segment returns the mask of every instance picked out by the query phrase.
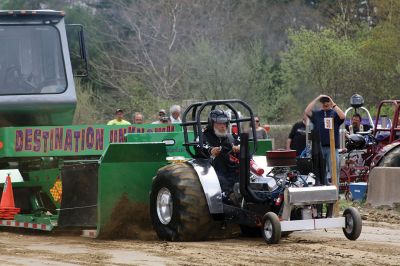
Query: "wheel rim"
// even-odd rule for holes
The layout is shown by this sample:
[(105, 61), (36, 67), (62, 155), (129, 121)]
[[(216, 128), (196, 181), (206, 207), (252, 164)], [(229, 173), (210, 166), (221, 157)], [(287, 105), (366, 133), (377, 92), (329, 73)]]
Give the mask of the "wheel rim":
[(354, 222), (353, 218), (351, 214), (346, 214), (345, 218), (346, 222), (346, 226), (345, 229), (348, 234), (350, 234), (353, 230), (354, 226)]
[(272, 223), (268, 220), (266, 220), (264, 224), (264, 234), (267, 239), (271, 239), (272, 235)]
[(166, 188), (163, 188), (159, 190), (157, 197), (157, 214), (159, 219), (161, 223), (166, 225), (167, 224), (171, 221), (172, 217), (173, 209), (173, 204), (171, 192)]

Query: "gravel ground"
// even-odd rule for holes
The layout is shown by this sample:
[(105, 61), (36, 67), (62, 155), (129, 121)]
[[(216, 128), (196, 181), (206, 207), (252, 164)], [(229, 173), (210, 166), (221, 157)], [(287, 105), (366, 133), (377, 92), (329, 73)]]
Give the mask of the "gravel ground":
[(363, 217), (363, 231), (358, 241), (350, 241), (345, 238), (341, 229), (322, 230), (307, 232), (296, 232), (285, 238), (277, 245), (268, 245), (260, 238), (246, 238), (238, 237), (226, 239), (201, 242), (173, 242), (130, 240), (111, 241), (92, 239), (69, 235), (38, 234), (15, 232), (0, 232), (0, 265), (7, 265), (260, 265), (264, 264), (281, 265), (308, 265), (312, 264), (325, 265), (400, 265), (400, 220), (397, 212), (389, 210), (362, 209), (361, 213)]

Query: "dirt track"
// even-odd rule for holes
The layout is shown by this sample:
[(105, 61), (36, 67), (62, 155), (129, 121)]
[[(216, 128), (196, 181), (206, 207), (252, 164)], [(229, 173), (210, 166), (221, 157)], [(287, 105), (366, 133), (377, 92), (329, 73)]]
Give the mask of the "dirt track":
[(237, 238), (204, 242), (176, 243), (153, 241), (125, 240), (109, 241), (90, 239), (74, 236), (24, 235), (13, 232), (0, 232), (0, 265), (147, 265), (242, 265), (271, 263), (275, 265), (308, 265), (314, 263), (318, 264), (347, 265), (400, 265), (400, 225), (396, 224), (365, 222), (363, 232), (358, 241), (350, 241), (346, 240), (341, 230), (317, 231), (309, 233), (305, 232), (294, 233), (282, 241), (279, 245), (269, 246), (264, 243), (262, 239)]

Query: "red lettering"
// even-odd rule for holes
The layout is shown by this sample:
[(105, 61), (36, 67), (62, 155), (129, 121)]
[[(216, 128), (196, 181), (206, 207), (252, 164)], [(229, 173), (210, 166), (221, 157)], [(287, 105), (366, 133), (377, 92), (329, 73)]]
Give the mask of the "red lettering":
[(41, 131), (40, 129), (36, 129), (34, 132), (34, 145), (33, 149), (35, 152), (39, 152), (40, 150), (41, 143), (40, 140), (41, 135)]
[(85, 149), (85, 129), (82, 129), (81, 132), (81, 151), (84, 151)]
[(23, 131), (21, 130), (16, 130), (15, 147), (15, 151), (20, 152), (18, 151), (22, 151), (23, 147)]
[(113, 142), (117, 142), (118, 140), (118, 132), (119, 131), (115, 130), (113, 132)]
[(87, 129), (86, 136), (86, 145), (88, 149), (92, 149), (93, 148), (94, 140), (94, 131), (92, 127), (88, 127)]
[(56, 128), (55, 131), (55, 150), (60, 149), (62, 149), (63, 139), (63, 128)]
[(118, 131), (119, 135), (118, 142), (124, 142), (124, 129), (122, 128), (121, 127)]
[(80, 135), (80, 131), (74, 131), (75, 147), (75, 152), (78, 152), (79, 150), (79, 143)]
[(96, 131), (96, 142), (95, 149), (98, 150), (103, 150), (104, 146), (104, 129), (102, 128), (97, 128)]
[(48, 143), (49, 133), (48, 131), (43, 131), (42, 135), (43, 141), (43, 145), (44, 149), (43, 149), (46, 154), (47, 151), (47, 147)]
[(53, 151), (53, 147), (54, 137), (54, 129), (51, 129), (50, 132), (50, 151)]
[(66, 132), (66, 134), (64, 146), (64, 151), (67, 151), (69, 149), (71, 152), (72, 150), (72, 131), (71, 129), (67, 129)]
[(32, 143), (32, 130), (33, 129), (29, 128), (25, 130), (25, 150), (31, 150), (32, 148), (31, 141)]

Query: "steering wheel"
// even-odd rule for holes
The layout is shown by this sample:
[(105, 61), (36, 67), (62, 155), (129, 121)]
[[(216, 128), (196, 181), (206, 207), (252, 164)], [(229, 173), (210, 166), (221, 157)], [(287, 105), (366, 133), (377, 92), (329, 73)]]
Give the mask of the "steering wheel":
[(17, 66), (13, 65), (13, 66), (7, 68), (5, 72), (4, 82), (5, 86), (9, 86), (14, 89), (14, 91), (21, 93), (32, 93), (36, 91), (36, 88), (27, 81), (20, 70)]
[(51, 85), (55, 85), (55, 86), (60, 84), (64, 84), (63, 86), (64, 88), (62, 89), (65, 89), (66, 83), (66, 79), (64, 78), (54, 78), (52, 79), (48, 79), (43, 81), (39, 83), (38, 88), (40, 91), (38, 92), (41, 92), (42, 91), (44, 87)]

